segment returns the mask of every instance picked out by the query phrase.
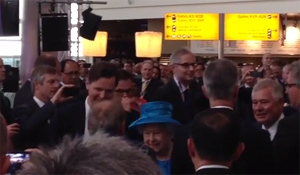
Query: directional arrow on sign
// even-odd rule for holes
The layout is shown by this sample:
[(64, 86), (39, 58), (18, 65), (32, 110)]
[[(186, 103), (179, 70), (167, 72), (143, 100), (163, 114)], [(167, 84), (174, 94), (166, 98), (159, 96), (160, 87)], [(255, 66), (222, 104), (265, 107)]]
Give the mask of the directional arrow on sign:
[(165, 37), (169, 38), (172, 36), (168, 35)]
[(166, 26), (167, 28), (171, 28), (173, 26)]
[(173, 16), (168, 15), (165, 17), (169, 18)]

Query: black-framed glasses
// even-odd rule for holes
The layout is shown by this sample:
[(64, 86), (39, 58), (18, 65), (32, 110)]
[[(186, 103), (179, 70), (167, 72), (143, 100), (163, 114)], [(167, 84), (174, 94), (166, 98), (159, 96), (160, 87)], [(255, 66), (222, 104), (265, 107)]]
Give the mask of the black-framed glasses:
[(185, 68), (190, 68), (191, 67), (195, 68), (196, 64), (197, 63), (177, 63), (175, 64), (181, 66)]
[(128, 94), (132, 94), (133, 93), (133, 89), (118, 89), (117, 88), (116, 93), (120, 94), (124, 94), (124, 93)]

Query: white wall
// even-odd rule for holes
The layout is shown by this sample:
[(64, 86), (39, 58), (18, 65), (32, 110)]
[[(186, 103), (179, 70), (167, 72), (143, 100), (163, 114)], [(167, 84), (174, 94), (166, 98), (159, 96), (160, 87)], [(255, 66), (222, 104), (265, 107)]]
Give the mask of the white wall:
[[(144, 19), (163, 18), (165, 13), (300, 13), (300, 0), (106, 0), (107, 5), (93, 5), (93, 12), (99, 15), (103, 16), (103, 20), (111, 20), (134, 19)], [(93, 0), (96, 1), (103, 1), (101, 0)]]

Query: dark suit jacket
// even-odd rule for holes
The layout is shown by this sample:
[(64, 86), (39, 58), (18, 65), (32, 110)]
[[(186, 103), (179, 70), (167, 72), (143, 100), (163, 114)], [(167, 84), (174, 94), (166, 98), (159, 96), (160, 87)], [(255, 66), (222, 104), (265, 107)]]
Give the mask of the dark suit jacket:
[(275, 136), (273, 142), (273, 148), (275, 160), (277, 164), (277, 167), (278, 173), (283, 174), (299, 174), (299, 156), (300, 158), (299, 149), (299, 133), (300, 117), (299, 113), (297, 113), (292, 116), (286, 117), (279, 122), (276, 135)]
[(220, 174), (218, 175), (227, 174), (233, 174), (233, 172), (231, 170), (223, 168), (204, 168), (199, 170), (195, 173), (193, 174), (199, 174), (203, 175), (208, 174), (217, 174), (215, 175)]
[[(153, 97), (153, 96), (157, 90), (157, 89), (163, 85), (163, 84), (164, 83), (159, 80), (155, 79), (151, 79), (145, 91), (146, 91), (144, 97), (144, 98), (146, 101), (150, 101)], [(139, 92), (141, 92), (143, 81), (142, 83), (142, 79), (138, 79), (136, 80), (135, 81), (135, 82), (137, 86)]]
[[(66, 135), (70, 135), (72, 137), (80, 136), (84, 135), (86, 115), (85, 102), (85, 100), (78, 100), (73, 102), (68, 105), (61, 106), (57, 111), (55, 116), (51, 122), (51, 127), (56, 129), (52, 139), (55, 143), (59, 143), (62, 138)], [(139, 117), (138, 113), (134, 111), (130, 112), (132, 113), (127, 113), (126, 124), (127, 125), (129, 125)], [(134, 141), (138, 140), (137, 141), (141, 140), (141, 137), (135, 132), (137, 131), (128, 131), (128, 128), (126, 128), (126, 134), (128, 138), (129, 139)]]
[[(235, 161), (232, 166), (232, 170), (236, 173), (247, 174), (259, 174), (272, 173), (273, 163), (272, 150), (272, 146), (268, 132), (261, 129), (258, 129), (254, 126), (250, 125), (247, 123), (241, 122), (241, 132), (240, 141), (245, 144), (245, 150), (242, 154), (239, 160)], [(189, 156), (187, 148), (187, 139), (189, 138), (190, 122), (186, 125), (185, 125), (175, 133), (173, 141), (174, 142), (171, 160), (172, 164), (172, 174), (194, 174), (194, 167)], [(231, 115), (235, 115), (233, 110), (225, 108), (215, 108), (222, 113), (228, 113)]]
[(13, 106), (14, 109), (19, 106), (24, 104), (31, 100), (32, 100), (33, 96), (31, 89), (31, 83), (28, 79), (25, 83), (16, 93)]
[(47, 102), (44, 106), (40, 108), (36, 102), (32, 99), (25, 104), (20, 106), (15, 109), (13, 115), (16, 121), (20, 126), (20, 133), (15, 137), (14, 142), (14, 148), (18, 150), (22, 150), (30, 148), (37, 148), (41, 144), (51, 144), (50, 140), (52, 136), (49, 123), (55, 111), (55, 106), (51, 101)]
[(174, 79), (173, 78), (169, 80), (169, 82), (158, 89), (151, 100), (152, 101), (165, 101), (171, 103), (173, 107), (173, 118), (183, 124), (185, 124), (191, 121), (195, 114), (196, 114), (201, 111), (205, 110), (209, 108), (209, 103), (207, 98), (205, 98), (201, 90), (200, 92), (195, 83), (191, 83), (189, 87), (191, 102), (192, 106), (188, 108), (184, 104), (180, 90), (176, 83)]
[(241, 86), (239, 89), (238, 96), (237, 106), (238, 116), (239, 116), (244, 120), (245, 120), (249, 122), (256, 123), (256, 118), (255, 120), (252, 108), (252, 88), (246, 88), (245, 86)]
[(4, 95), (0, 90), (0, 112), (3, 116), (4, 117), (6, 122), (8, 125), (12, 123), (13, 122), (12, 119), (11, 109), (10, 102), (8, 98), (4, 96)]

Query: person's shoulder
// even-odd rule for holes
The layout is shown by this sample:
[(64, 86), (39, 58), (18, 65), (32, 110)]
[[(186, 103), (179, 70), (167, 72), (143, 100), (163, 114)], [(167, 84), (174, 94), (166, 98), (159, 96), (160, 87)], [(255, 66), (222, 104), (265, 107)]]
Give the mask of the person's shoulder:
[(287, 116), (283, 119), (280, 121), (279, 125), (283, 125), (287, 127), (287, 128), (293, 126), (299, 126), (300, 124), (300, 115), (298, 111), (297, 113), (295, 113), (289, 116)]

